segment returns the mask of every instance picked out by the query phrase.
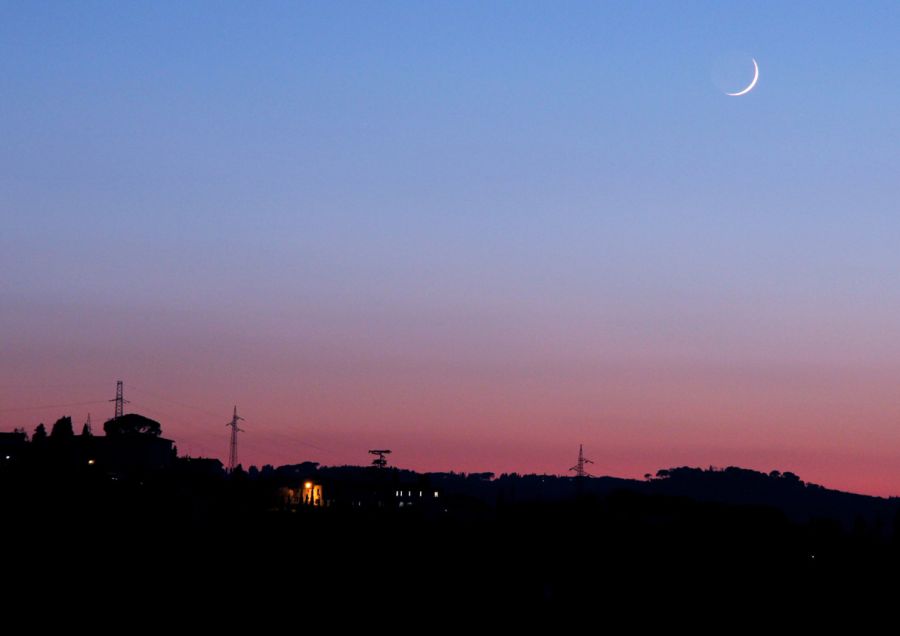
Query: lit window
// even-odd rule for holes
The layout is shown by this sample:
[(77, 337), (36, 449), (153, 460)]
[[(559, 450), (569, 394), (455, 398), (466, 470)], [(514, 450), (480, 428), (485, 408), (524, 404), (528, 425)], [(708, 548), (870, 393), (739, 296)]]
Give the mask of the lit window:
[(436, 499), (439, 495), (437, 491), (434, 492), (434, 496)]

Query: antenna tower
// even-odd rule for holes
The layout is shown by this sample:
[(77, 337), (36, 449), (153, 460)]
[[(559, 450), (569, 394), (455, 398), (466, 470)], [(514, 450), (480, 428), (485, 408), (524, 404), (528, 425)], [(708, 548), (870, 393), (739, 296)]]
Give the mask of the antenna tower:
[(369, 450), (368, 453), (378, 456), (372, 461), (372, 465), (378, 468), (386, 468), (388, 462), (385, 456), (386, 455), (391, 453), (391, 450)]

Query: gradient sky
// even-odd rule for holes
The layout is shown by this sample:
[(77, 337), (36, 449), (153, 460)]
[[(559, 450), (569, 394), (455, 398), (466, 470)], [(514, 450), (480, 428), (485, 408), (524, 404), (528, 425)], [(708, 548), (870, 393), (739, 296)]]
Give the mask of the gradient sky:
[[(566, 473), (583, 442), (593, 473), (633, 477), (682, 464), (792, 470), (808, 481), (864, 493), (900, 495), (900, 81), (900, 4), (893, 2), (516, 2), (224, 3), (0, 2), (0, 431), (92, 412), (95, 423), (111, 416), (116, 379), (124, 379), (130, 409), (156, 418), (183, 453), (226, 458), (232, 404), (246, 417), (240, 450), (242, 463), (366, 463), (368, 448), (391, 448), (393, 464), (423, 470)], [(760, 83), (743, 98), (724, 96), (750, 80), (752, 55), (760, 65)]]

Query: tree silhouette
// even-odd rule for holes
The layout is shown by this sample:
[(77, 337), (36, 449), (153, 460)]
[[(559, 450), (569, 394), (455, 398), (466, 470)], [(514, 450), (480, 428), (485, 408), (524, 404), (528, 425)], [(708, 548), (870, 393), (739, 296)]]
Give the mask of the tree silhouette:
[(161, 436), (161, 427), (159, 423), (149, 418), (134, 413), (130, 413), (117, 418), (111, 419), (104, 423), (104, 431), (107, 436), (122, 436), (142, 435), (156, 437)]
[(36, 427), (32, 437), (32, 441), (38, 443), (44, 442), (48, 437), (45, 426), (42, 422)]
[(50, 438), (55, 439), (69, 439), (74, 437), (74, 434), (71, 416), (63, 416), (56, 421), (51, 429)]

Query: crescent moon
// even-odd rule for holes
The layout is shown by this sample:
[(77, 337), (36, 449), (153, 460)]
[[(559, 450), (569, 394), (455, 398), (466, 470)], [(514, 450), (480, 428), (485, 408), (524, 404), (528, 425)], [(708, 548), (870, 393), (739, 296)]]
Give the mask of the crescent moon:
[(732, 93), (726, 93), (726, 95), (731, 96), (740, 96), (746, 94), (752, 90), (755, 86), (758, 80), (759, 76), (759, 70), (758, 65), (755, 59), (751, 58), (754, 66), (754, 76), (751, 82), (747, 87), (742, 90), (738, 92)]

